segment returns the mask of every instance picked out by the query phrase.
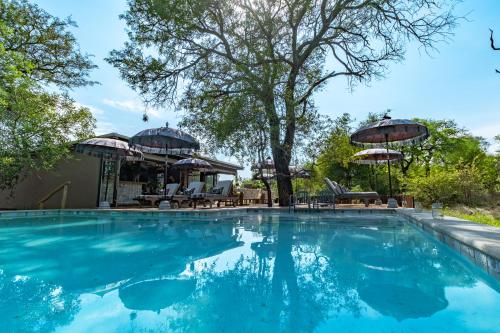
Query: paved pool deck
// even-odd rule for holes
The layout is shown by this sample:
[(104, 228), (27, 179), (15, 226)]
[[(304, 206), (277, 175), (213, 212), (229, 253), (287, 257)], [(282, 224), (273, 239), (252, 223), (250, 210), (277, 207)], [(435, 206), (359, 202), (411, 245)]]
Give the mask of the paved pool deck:
[[(500, 281), (500, 228), (477, 223), (447, 216), (437, 219), (432, 216), (431, 212), (417, 212), (413, 209), (400, 208), (396, 209), (390, 209), (383, 206), (371, 206), (367, 208), (362, 205), (336, 205), (336, 209), (324, 207), (312, 210), (304, 206), (296, 208), (295, 213), (309, 213), (332, 214), (337, 216), (358, 215), (394, 214), (405, 217), (408, 221), (437, 239), (453, 248)], [(132, 214), (140, 216), (211, 216), (216, 214), (229, 215), (246, 213), (272, 211), (276, 212), (293, 213), (288, 207), (275, 207), (269, 208), (265, 205), (252, 205), (250, 206), (226, 207), (209, 209), (205, 208), (194, 209), (190, 208), (163, 210), (156, 208), (129, 208), (107, 209), (87, 209), (12, 211), (0, 211), (0, 218), (19, 217), (62, 214), (74, 215), (101, 214), (116, 216), (123, 214)]]

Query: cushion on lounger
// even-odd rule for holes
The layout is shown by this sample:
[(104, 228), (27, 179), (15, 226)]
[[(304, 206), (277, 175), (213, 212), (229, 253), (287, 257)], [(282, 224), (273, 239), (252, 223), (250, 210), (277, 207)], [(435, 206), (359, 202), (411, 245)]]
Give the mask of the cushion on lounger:
[(191, 188), (184, 190), (184, 195), (188, 195), (188, 196), (193, 194), (195, 189), (196, 188)]
[(339, 188), (341, 192), (341, 193), (345, 193), (350, 192), (349, 189), (339, 184)]
[(331, 182), (333, 183), (334, 187), (333, 191), (335, 195), (341, 195), (342, 193), (342, 191), (341, 191), (339, 186), (338, 183), (337, 183), (334, 181)]
[(222, 194), (222, 192), (224, 188), (222, 187), (213, 187), (211, 190), (211, 194), (220, 194), (218, 195)]

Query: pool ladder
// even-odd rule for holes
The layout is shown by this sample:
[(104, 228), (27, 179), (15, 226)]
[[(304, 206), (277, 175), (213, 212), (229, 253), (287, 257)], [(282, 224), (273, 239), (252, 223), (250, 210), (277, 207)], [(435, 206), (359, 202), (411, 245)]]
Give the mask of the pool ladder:
[[(335, 199), (333, 195), (332, 198), (328, 198), (328, 202), (323, 202), (317, 197), (312, 199), (310, 193), (306, 192), (302, 192), (302, 196), (298, 197), (293, 194), (289, 196), (289, 212), (297, 212), (297, 204), (301, 201), (307, 202), (307, 212), (319, 212), (321, 206), (326, 204), (329, 205), (331, 204), (334, 212), (335, 212)], [(327, 198), (322, 198), (325, 199)]]

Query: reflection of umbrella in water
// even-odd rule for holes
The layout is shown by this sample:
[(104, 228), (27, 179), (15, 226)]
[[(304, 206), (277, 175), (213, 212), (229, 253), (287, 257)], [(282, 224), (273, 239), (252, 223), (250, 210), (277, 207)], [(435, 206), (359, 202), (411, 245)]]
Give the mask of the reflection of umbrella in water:
[(130, 144), (139, 146), (152, 148), (158, 150), (157, 152), (161, 154), (165, 154), (164, 194), (166, 195), (166, 189), (168, 169), (167, 171), (168, 164), (167, 162), (168, 158), (168, 155), (177, 151), (182, 152), (182, 150), (200, 150), (200, 144), (195, 138), (188, 134), (177, 129), (169, 128), (167, 123), (166, 127), (147, 129), (136, 134), (130, 138)]
[[(370, 169), (372, 170), (372, 166), (381, 164), (385, 162), (391, 163), (401, 160), (402, 156), (400, 152), (394, 150), (378, 148), (369, 149), (363, 150), (353, 155), (355, 159), (353, 163), (370, 165)], [(375, 172), (375, 191), (377, 188), (377, 178)], [(391, 181), (389, 178), (389, 182)]]
[[(134, 148), (130, 147), (128, 143), (124, 141), (110, 138), (93, 138), (82, 141), (75, 145), (75, 151), (79, 153), (101, 158), (101, 173), (103, 169), (102, 159), (115, 159), (116, 163), (115, 170), (115, 176), (113, 198), (113, 204), (116, 204), (116, 194), (117, 179), (119, 171), (121, 158), (128, 160), (141, 160), (143, 156), (142, 152)], [(106, 182), (104, 200), (107, 203), (107, 197), (109, 178), (109, 171), (106, 178)], [(103, 206), (109, 206), (109, 204), (104, 204)], [(99, 190), (100, 192), (100, 185)]]
[[(414, 121), (403, 119), (392, 119), (387, 115), (385, 115), (382, 120), (361, 128), (357, 130), (351, 135), (350, 140), (351, 144), (359, 146), (379, 146), (385, 143), (387, 151), (389, 153), (389, 142), (396, 142), (400, 144), (411, 144), (425, 140), (429, 135), (427, 127)], [(390, 164), (388, 161), (389, 183), (389, 192), (391, 198), (392, 196), (392, 184), (390, 176)]]
[(371, 283), (366, 286), (359, 288), (358, 293), (361, 299), (374, 309), (383, 315), (392, 317), (400, 321), (407, 319), (414, 318), (429, 317), (439, 311), (444, 309), (448, 306), (448, 302), (445, 297), (444, 292), (442, 288), (433, 290), (428, 292), (422, 290), (416, 286), (401, 286), (389, 284), (377, 283)]
[(119, 296), (124, 306), (129, 309), (134, 310), (149, 310), (157, 312), (172, 305), (182, 301), (191, 295), (196, 288), (196, 279), (178, 278), (164, 278), (158, 279), (146, 280), (127, 285), (120, 288), (119, 292)]

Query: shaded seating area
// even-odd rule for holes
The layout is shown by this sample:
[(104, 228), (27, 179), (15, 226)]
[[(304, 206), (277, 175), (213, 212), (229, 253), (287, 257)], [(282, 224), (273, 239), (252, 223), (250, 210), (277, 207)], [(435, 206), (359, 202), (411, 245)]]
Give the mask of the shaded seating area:
[(370, 201), (378, 200), (381, 198), (377, 192), (352, 192), (333, 181), (328, 178), (324, 178), (325, 181), (329, 189), (333, 194), (333, 205), (336, 199), (350, 199), (354, 200), (354, 199), (363, 201), (366, 207), (368, 207)]
[[(195, 159), (192, 152), (180, 149), (169, 149), (167, 155), (165, 150), (151, 148), (140, 146), (143, 153), (143, 159), (139, 161), (135, 160), (124, 160), (119, 164), (114, 161), (103, 161), (101, 167), (97, 195), (99, 201), (111, 196), (111, 191), (105, 192), (105, 186), (108, 182), (111, 188), (116, 187), (116, 206), (130, 206), (153, 207), (158, 206), (163, 201), (171, 201), (172, 205), (178, 207), (191, 202), (191, 194), (184, 194), (193, 182), (203, 182), (202, 188), (196, 189), (194, 193), (209, 192), (218, 183), (220, 175), (227, 175), (235, 177), (242, 167), (237, 165), (197, 154)], [(116, 133), (111, 133), (101, 136), (105, 138), (112, 138), (124, 142), (128, 142), (130, 138)], [(192, 162), (188, 168), (185, 164), (186, 160)]]
[(178, 183), (169, 183), (171, 184), (167, 184), (165, 194), (160, 195), (158, 194), (142, 194), (134, 198), (134, 200), (138, 202), (141, 207), (146, 204), (152, 207), (158, 204), (159, 204), (160, 201), (165, 200), (170, 200), (174, 197), (173, 196), (177, 194), (180, 184)]
[(170, 198), (165, 200), (169, 201), (172, 208), (181, 208), (183, 204), (190, 204), (202, 191), (205, 185), (204, 182), (195, 181), (190, 183), (187, 189), (180, 194), (174, 195)]
[(210, 192), (206, 193), (196, 193), (191, 196), (193, 200), (194, 209), (198, 205), (196, 204), (200, 203), (204, 205), (209, 204), (210, 208), (212, 208), (213, 204), (217, 202), (217, 207), (220, 207), (221, 203), (229, 203), (233, 206), (236, 206), (239, 199), (239, 195), (232, 194), (232, 188), (233, 188), (231, 180), (223, 180), (225, 181), (220, 181), (214, 186)]

